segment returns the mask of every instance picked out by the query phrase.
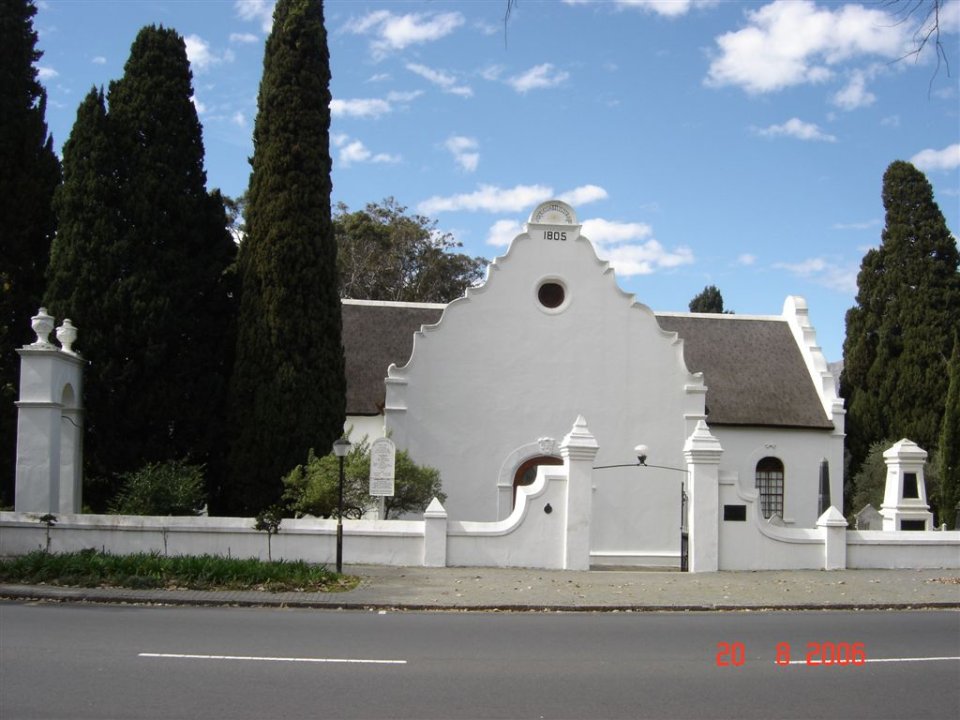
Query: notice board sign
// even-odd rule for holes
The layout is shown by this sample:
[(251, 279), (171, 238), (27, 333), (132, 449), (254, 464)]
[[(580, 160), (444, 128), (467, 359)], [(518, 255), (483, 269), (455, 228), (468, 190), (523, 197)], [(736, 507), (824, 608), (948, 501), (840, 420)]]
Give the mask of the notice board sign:
[(369, 496), (394, 496), (395, 465), (396, 453), (395, 444), (388, 438), (378, 438), (372, 442), (370, 449), (370, 461)]

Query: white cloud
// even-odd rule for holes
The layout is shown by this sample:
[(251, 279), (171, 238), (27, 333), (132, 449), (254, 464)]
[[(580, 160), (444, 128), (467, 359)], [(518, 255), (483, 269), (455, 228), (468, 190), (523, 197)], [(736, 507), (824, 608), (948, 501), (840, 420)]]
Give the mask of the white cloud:
[(518, 212), (555, 197), (571, 204), (582, 205), (606, 198), (607, 194), (606, 189), (593, 185), (581, 186), (555, 196), (552, 186), (538, 185), (519, 185), (509, 189), (502, 189), (496, 186), (481, 184), (475, 192), (446, 197), (434, 196), (420, 203), (417, 209), (428, 216), (439, 212), (453, 211)]
[(38, 78), (42, 81), (49, 80), (58, 77), (59, 73), (54, 69), (50, 67), (38, 66), (37, 69), (37, 74)]
[(370, 117), (375, 118), (393, 111), (390, 103), (384, 100), (368, 98), (369, 99), (333, 99), (330, 103), (330, 112), (333, 117)]
[(842, 230), (868, 230), (881, 226), (881, 220), (877, 219), (872, 219), (864, 222), (840, 223), (835, 223), (832, 227), (833, 229)]
[(339, 165), (345, 168), (355, 163), (395, 163), (399, 162), (401, 158), (395, 155), (390, 155), (385, 153), (373, 154), (360, 140), (356, 140), (342, 144), (339, 155)]
[(909, 24), (880, 9), (847, 4), (834, 8), (819, 8), (810, 0), (777, 0), (747, 14), (748, 24), (745, 28), (718, 36), (716, 40), (719, 51), (711, 63), (706, 80), (709, 86), (735, 85), (750, 93), (763, 93), (777, 91), (794, 85), (823, 82), (832, 76), (836, 65), (864, 56), (878, 56), (892, 60), (904, 56), (911, 47), (913, 31)]
[(92, 64), (104, 65), (107, 61), (104, 56), (96, 56), (91, 59)]
[(792, 118), (781, 125), (772, 125), (766, 128), (753, 128), (757, 134), (766, 137), (792, 137), (796, 139), (807, 141), (813, 141), (836, 142), (837, 137), (823, 132), (816, 124), (804, 122), (797, 118)]
[(677, 17), (685, 14), (693, 8), (709, 7), (717, 4), (718, 0), (616, 0), (616, 6), (623, 8), (635, 8), (667, 17)]
[(408, 103), (424, 94), (420, 89), (416, 91), (392, 91), (388, 93), (387, 98), (388, 102)]
[(627, 223), (615, 221), (609, 221), (602, 218), (594, 218), (583, 222), (582, 233), (596, 244), (601, 245), (620, 243), (647, 238), (652, 235), (652, 227), (645, 223)]
[(602, 255), (608, 260), (619, 275), (626, 277), (637, 275), (649, 275), (660, 269), (667, 269), (695, 262), (693, 253), (689, 248), (681, 247), (676, 248), (672, 251), (667, 251), (656, 239), (651, 239), (641, 244), (627, 244), (603, 249)]
[(375, 83), (389, 80), (392, 76), (388, 73), (376, 73), (367, 80), (367, 82)]
[(237, 125), (242, 127), (246, 125), (246, 119), (244, 113), (240, 111), (236, 111), (231, 118), (231, 122)]
[(260, 39), (257, 35), (250, 33), (231, 33), (228, 40), (232, 43), (248, 44), (255, 43)]
[(480, 76), (484, 79), (490, 81), (498, 81), (501, 77), (506, 68), (502, 65), (492, 65), (486, 67), (480, 71)]
[(507, 246), (519, 234), (523, 231), (522, 225), (515, 220), (503, 219), (495, 222), (488, 231), (487, 244), (497, 246)]
[(875, 102), (876, 96), (866, 89), (867, 74), (860, 70), (854, 70), (847, 85), (835, 94), (832, 99), (833, 104), (847, 111), (869, 106)]
[(954, 144), (940, 150), (930, 149), (925, 149), (916, 154), (911, 158), (910, 162), (924, 172), (935, 171), (945, 171), (956, 170), (960, 165), (960, 144)]
[(371, 49), (375, 58), (382, 58), (392, 51), (402, 50), (412, 45), (435, 41), (448, 35), (465, 23), (460, 12), (430, 13), (417, 13), (398, 15), (386, 10), (373, 11), (358, 19), (351, 19), (343, 29), (354, 34), (373, 34), (374, 38), (371, 42)]
[(212, 51), (209, 44), (202, 38), (194, 33), (184, 38), (186, 49), (186, 53), (189, 61), (194, 72), (198, 73), (203, 73), (213, 66), (225, 62), (231, 62), (234, 58), (233, 53), (228, 50), (222, 55), (218, 55)]
[(901, 119), (899, 115), (891, 115), (881, 119), (880, 125), (886, 127), (891, 127), (896, 128), (900, 126)]
[(436, 70), (424, 65), (415, 63), (409, 63), (405, 66), (408, 70), (424, 78), (433, 84), (438, 86), (446, 92), (464, 97), (469, 97), (473, 95), (471, 87), (458, 85), (456, 77), (440, 70)]
[(491, 185), (481, 185), (475, 192), (446, 197), (434, 196), (418, 204), (418, 211), (427, 215), (433, 215), (442, 212), (455, 211), (518, 212), (551, 198), (554, 190), (548, 186), (536, 185), (519, 185), (505, 190)]
[(194, 94), (190, 99), (193, 104), (194, 104), (197, 114), (201, 115), (207, 111), (206, 105), (201, 102)]
[(808, 259), (798, 263), (775, 263), (773, 267), (785, 270), (798, 277), (810, 280), (825, 287), (844, 293), (855, 294), (857, 290), (857, 282), (858, 267), (854, 265), (840, 265), (827, 259), (818, 257)]
[(758, 258), (754, 255), (749, 253), (744, 253), (739, 255), (737, 259), (737, 264), (744, 266), (751, 266), (755, 264)]
[(272, 27), (275, 0), (235, 0), (234, 5), (235, 12), (240, 19), (247, 21), (259, 21), (261, 28), (264, 32), (269, 32)]
[(476, 171), (479, 161), (478, 144), (475, 139), (463, 136), (452, 136), (446, 140), (445, 145), (446, 149), (450, 151), (458, 165), (467, 172), (472, 172)]
[(554, 87), (566, 81), (569, 77), (569, 73), (557, 70), (550, 62), (535, 66), (522, 74), (509, 78), (506, 82), (517, 92), (523, 94), (534, 89)]
[(571, 205), (578, 206), (605, 199), (609, 196), (607, 192), (603, 187), (589, 184), (574, 189), (560, 195), (558, 199)]

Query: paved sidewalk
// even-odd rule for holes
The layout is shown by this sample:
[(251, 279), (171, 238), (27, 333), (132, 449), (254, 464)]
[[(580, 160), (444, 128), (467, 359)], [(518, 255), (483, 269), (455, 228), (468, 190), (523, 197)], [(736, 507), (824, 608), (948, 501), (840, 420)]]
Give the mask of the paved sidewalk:
[(529, 611), (626, 611), (899, 608), (960, 608), (960, 570), (874, 570), (729, 572), (700, 574), (636, 571), (564, 571), (488, 568), (446, 568), (351, 566), (344, 571), (362, 577), (356, 589), (340, 593), (162, 590), (136, 590), (105, 588), (66, 588), (54, 586), (0, 584), (0, 598), (84, 602), (295, 607), (342, 609), (472, 610)]

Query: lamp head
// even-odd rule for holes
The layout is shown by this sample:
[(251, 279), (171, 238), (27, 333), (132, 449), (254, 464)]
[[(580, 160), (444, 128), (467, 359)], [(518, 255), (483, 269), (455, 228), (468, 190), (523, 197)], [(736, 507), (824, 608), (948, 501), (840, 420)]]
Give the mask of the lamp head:
[(639, 465), (645, 465), (649, 450), (646, 445), (640, 444), (635, 447), (635, 453), (637, 457)]
[(333, 450), (335, 455), (339, 458), (346, 457), (352, 446), (349, 440), (345, 437), (341, 437), (333, 443)]

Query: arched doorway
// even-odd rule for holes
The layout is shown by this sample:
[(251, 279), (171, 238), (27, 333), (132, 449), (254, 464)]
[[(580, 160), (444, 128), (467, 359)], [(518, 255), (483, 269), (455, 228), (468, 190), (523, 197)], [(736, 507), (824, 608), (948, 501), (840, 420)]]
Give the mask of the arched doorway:
[(521, 464), (517, 469), (514, 475), (513, 484), (513, 507), (516, 503), (517, 489), (522, 486), (526, 486), (532, 484), (536, 478), (538, 466), (559, 466), (563, 464), (563, 460), (557, 457), (544, 455), (540, 455), (528, 459)]

